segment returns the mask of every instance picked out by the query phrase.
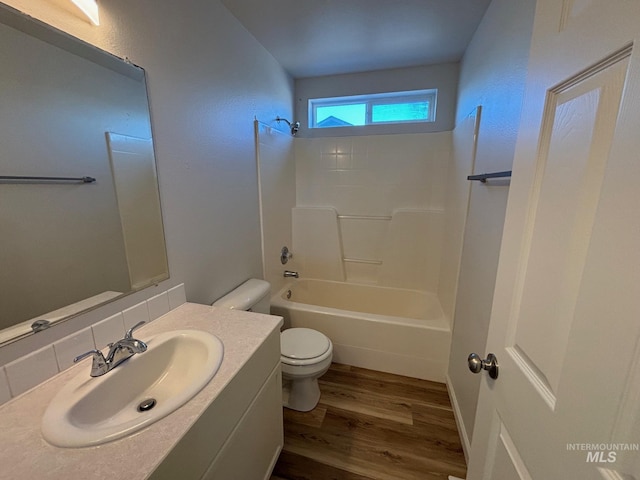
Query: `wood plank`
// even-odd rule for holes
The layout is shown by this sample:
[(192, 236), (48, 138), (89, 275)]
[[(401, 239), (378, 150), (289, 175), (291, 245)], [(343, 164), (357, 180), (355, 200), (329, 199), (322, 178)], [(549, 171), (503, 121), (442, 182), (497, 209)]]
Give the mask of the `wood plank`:
[(324, 406), (334, 407), (355, 412), (362, 413), (380, 418), (393, 420), (402, 423), (410, 425), (413, 423), (411, 404), (401, 399), (388, 395), (383, 395), (369, 392), (359, 387), (352, 388), (351, 386), (333, 384), (324, 382), (321, 387), (321, 393), (320, 404)]
[(277, 477), (289, 480), (341, 479), (352, 480), (446, 480), (450, 474), (464, 478), (466, 474), (466, 465), (445, 385), (348, 366), (334, 364), (319, 383), (322, 394), (319, 405), (311, 412), (303, 413), (285, 410), (285, 444), (274, 473)]
[(426, 427), (435, 425), (441, 427), (446, 428), (458, 434), (457, 426), (454, 415), (452, 410), (434, 407), (429, 405), (417, 404), (412, 404), (411, 408), (412, 410), (413, 424), (416, 425), (422, 424)]
[(337, 468), (331, 466), (291, 452), (283, 451), (274, 470), (274, 474), (282, 474), (283, 477), (272, 477), (271, 480), (285, 478), (288, 480), (372, 480), (371, 478), (353, 473)]
[[(446, 472), (449, 465), (464, 465), (464, 458), (457, 431), (452, 431), (448, 429), (434, 425), (420, 425), (416, 426), (406, 425), (384, 419), (380, 419), (357, 413), (336, 409), (332, 409), (327, 412), (322, 430), (354, 442), (361, 442), (368, 445), (371, 450), (380, 452), (384, 456), (404, 459), (404, 466), (409, 467), (414, 460), (419, 465), (436, 472)], [(448, 464), (442, 469), (438, 468), (441, 463)]]
[(464, 457), (456, 433), (443, 429), (420, 429), (395, 422), (348, 411), (332, 408), (327, 411), (323, 425), (320, 429), (297, 424), (285, 424), (285, 441), (284, 450), (306, 456), (320, 462), (358, 474), (386, 480), (403, 479), (411, 479), (446, 478), (447, 474), (465, 475)]
[[(405, 376), (384, 372), (377, 371), (363, 368), (350, 366), (349, 370), (354, 375), (365, 378), (374, 378), (390, 384), (400, 384), (413, 386), (417, 388), (427, 388), (435, 391), (446, 392), (446, 385), (442, 383)], [(336, 370), (340, 370), (339, 366)]]
[(329, 370), (334, 371), (350, 371), (354, 368), (358, 368), (357, 367), (353, 367), (349, 365), (336, 363), (335, 362), (330, 365), (330, 366)]
[(348, 385), (354, 388), (360, 388), (366, 391), (383, 395), (388, 395), (396, 397), (408, 402), (427, 404), (443, 408), (452, 409), (446, 388), (444, 384), (390, 374), (352, 367), (351, 371), (329, 370), (319, 381), (322, 391), (322, 385)]
[(301, 412), (285, 408), (283, 410), (283, 414), (285, 423), (297, 423), (313, 427), (319, 427), (322, 425), (327, 409), (323, 405), (319, 405), (309, 412)]

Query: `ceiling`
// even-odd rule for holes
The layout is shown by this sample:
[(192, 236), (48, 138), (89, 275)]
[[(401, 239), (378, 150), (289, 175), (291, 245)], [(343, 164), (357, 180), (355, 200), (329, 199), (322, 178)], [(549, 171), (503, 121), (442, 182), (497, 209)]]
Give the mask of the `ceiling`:
[(222, 0), (222, 2), (245, 27), (278, 61), (295, 78), (300, 78), (450, 62), (460, 60), (491, 0)]

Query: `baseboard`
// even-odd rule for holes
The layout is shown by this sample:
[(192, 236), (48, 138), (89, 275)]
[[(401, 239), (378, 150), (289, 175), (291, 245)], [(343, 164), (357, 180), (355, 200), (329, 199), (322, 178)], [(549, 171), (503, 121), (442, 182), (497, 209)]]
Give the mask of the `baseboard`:
[[(462, 442), (463, 450), (466, 462), (469, 463), (469, 456), (471, 449), (470, 441), (467, 434), (462, 415), (460, 411), (458, 401), (449, 376), (447, 373), (446, 378), (446, 385), (452, 405), (455, 419)], [(454, 476), (449, 478), (455, 478)]]

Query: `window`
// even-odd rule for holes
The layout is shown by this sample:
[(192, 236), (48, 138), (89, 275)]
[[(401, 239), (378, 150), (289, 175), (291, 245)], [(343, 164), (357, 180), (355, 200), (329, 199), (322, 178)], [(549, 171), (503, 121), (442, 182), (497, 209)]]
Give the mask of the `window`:
[(379, 124), (423, 122), (435, 122), (435, 115), (437, 90), (422, 90), (329, 98), (309, 99), (309, 128), (327, 128), (349, 126), (361, 126)]

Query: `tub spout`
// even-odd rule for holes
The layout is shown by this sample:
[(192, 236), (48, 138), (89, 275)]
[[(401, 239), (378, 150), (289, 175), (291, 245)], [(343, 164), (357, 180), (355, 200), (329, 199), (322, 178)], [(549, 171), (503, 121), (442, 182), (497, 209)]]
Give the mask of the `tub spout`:
[(291, 271), (287, 270), (285, 270), (283, 276), (286, 278), (299, 278), (299, 276), (298, 272)]

